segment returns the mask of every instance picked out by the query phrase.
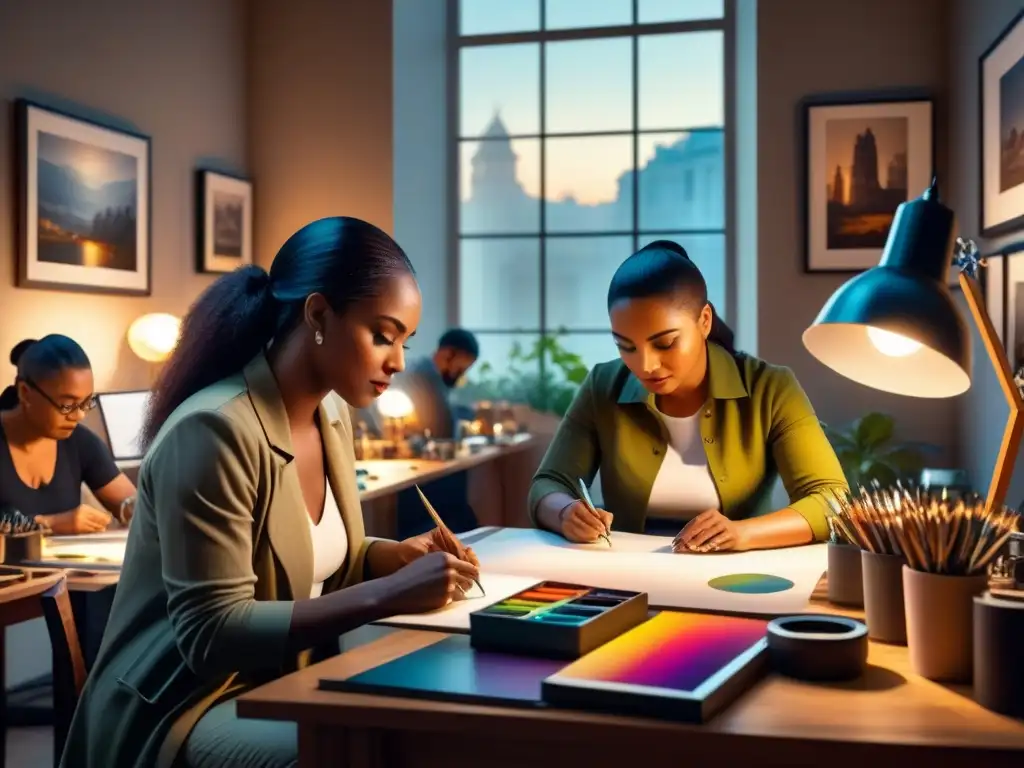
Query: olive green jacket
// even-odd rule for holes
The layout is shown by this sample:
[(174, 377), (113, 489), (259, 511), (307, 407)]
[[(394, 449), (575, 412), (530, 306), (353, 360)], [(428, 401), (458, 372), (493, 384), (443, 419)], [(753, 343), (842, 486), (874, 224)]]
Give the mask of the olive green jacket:
[[(288, 418), (271, 369), (262, 353), (237, 375), (202, 390), (179, 407), (158, 434), (143, 463), (123, 568), (101, 647), (73, 719), (61, 765), (70, 768), (169, 768), (200, 715), (216, 702), (307, 664), (309, 652), (289, 657), (287, 646), (294, 600), (309, 598), (313, 580), (313, 560), (307, 513), (293, 457)], [(350, 553), (341, 569), (324, 584), (324, 593), (361, 581), (369, 539), (365, 538), (347, 408), (333, 413), (322, 405), (320, 411), (326, 464), (327, 475), (347, 532)]]
[[(827, 539), (827, 493), (847, 487), (843, 471), (810, 403), (791, 370), (744, 355), (734, 356), (714, 343), (708, 344), (709, 394), (700, 423), (709, 470), (720, 499), (723, 515), (735, 520), (768, 513), (775, 480), (780, 476), (791, 500), (789, 507), (805, 517), (818, 541)], [(533, 479), (528, 502), (535, 525), (540, 500), (555, 491), (577, 496), (578, 478), (590, 485), (599, 469), (605, 509), (614, 515), (613, 529), (631, 532), (643, 532), (649, 497), (668, 445), (668, 434), (655, 409), (654, 398), (619, 360), (595, 366), (579, 389)]]

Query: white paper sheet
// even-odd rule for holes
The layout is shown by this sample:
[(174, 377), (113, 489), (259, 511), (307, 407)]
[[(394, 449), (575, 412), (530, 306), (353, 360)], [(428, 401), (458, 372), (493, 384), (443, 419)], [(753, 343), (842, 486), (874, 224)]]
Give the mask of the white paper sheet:
[[(574, 545), (550, 533), (520, 529), (505, 529), (475, 542), (473, 548), (484, 570), (489, 572), (580, 583), (598, 587), (647, 592), (651, 607), (686, 609), (764, 615), (780, 615), (805, 611), (810, 597), (827, 566), (825, 544), (775, 550), (714, 554), (669, 554), (662, 551), (666, 537), (626, 537), (622, 534), (613, 534), (613, 544)], [(717, 577), (738, 574), (762, 574), (791, 580), (794, 586), (784, 591), (758, 594), (723, 591), (709, 586), (708, 582)], [(650, 546), (645, 550), (644, 539), (650, 540)]]
[(468, 632), (470, 625), (469, 614), (498, 602), (532, 586), (542, 580), (532, 577), (514, 576), (492, 573), (480, 573), (480, 580), (487, 596), (482, 596), (477, 588), (472, 589), (464, 599), (454, 601), (447, 606), (438, 610), (422, 614), (397, 615), (374, 623), (386, 625), (454, 632)]
[(102, 564), (110, 566), (118, 566), (122, 564), (128, 535), (128, 529), (115, 529), (101, 533), (48, 537), (44, 539), (43, 556), (42, 560), (61, 564), (70, 568), (75, 565)]

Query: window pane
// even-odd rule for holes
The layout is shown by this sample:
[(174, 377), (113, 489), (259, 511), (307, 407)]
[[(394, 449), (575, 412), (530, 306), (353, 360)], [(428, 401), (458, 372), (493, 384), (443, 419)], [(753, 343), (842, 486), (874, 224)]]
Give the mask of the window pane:
[(639, 0), (638, 7), (638, 23), (651, 23), (700, 20), (723, 18), (724, 13), (723, 0)]
[(549, 43), (546, 48), (546, 97), (546, 133), (619, 131), (632, 129), (632, 38), (626, 37), (609, 39)]
[(546, 228), (550, 231), (577, 232), (632, 231), (632, 189), (633, 137), (617, 136), (547, 139), (545, 149), (545, 194)]
[(460, 324), (465, 327), (482, 330), (537, 330), (540, 326), (540, 267), (539, 240), (535, 238), (471, 238), (461, 240), (459, 270)]
[(640, 174), (638, 217), (640, 230), (724, 229), (724, 139), (722, 131), (702, 131), (682, 134), (642, 134), (638, 137)]
[(468, 372), (466, 385), (453, 393), (453, 401), (467, 404), (484, 399), (502, 399), (517, 400), (517, 394), (528, 387), (535, 388), (539, 371), (539, 362), (523, 362), (521, 358), (532, 351), (539, 337), (538, 333), (524, 334), (500, 334), (482, 333), (477, 336), (480, 346), (480, 355), (477, 362)]
[(561, 29), (595, 27), (632, 24), (632, 0), (546, 0), (545, 28), (550, 29)]
[(722, 33), (717, 31), (661, 35), (640, 36), (638, 54), (639, 130), (676, 129), (707, 127), (719, 127), (724, 125), (724, 58)]
[[(507, 138), (462, 142), (460, 146), (460, 231), (464, 234), (488, 234), (539, 233), (540, 225), (540, 139), (511, 140)], [(491, 131), (491, 135), (501, 135), (501, 126)]]
[(465, 137), (483, 137), (499, 123), (509, 135), (535, 135), (540, 133), (540, 48), (538, 43), (499, 45), (462, 48), (460, 52), (460, 113), (461, 135)]
[(540, 28), (540, 0), (460, 0), (460, 34), (467, 35), (535, 31)]
[(586, 367), (591, 370), (595, 365), (620, 358), (619, 353), (609, 332), (607, 333), (569, 334), (557, 336), (557, 340), (565, 350), (579, 356)]
[(648, 235), (641, 234), (638, 247), (643, 247), (652, 241), (665, 239), (674, 241), (683, 246), (689, 256), (701, 271), (707, 284), (709, 301), (713, 304), (718, 314), (724, 319), (728, 318), (729, 308), (726, 304), (726, 287), (729, 276), (726, 269), (725, 248), (725, 234), (670, 234)]
[(597, 236), (593, 237), (550, 237), (545, 240), (546, 252), (545, 266), (546, 276), (546, 324), (553, 329), (563, 327), (571, 331), (575, 329), (603, 329), (609, 326), (606, 299), (611, 278), (617, 268), (633, 252), (633, 236)]

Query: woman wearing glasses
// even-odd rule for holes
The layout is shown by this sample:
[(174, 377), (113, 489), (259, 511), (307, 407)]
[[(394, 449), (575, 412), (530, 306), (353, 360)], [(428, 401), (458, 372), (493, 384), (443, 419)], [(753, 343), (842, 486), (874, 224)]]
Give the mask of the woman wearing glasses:
[[(136, 492), (132, 482), (118, 469), (106, 445), (80, 421), (95, 405), (93, 375), (87, 354), (73, 339), (54, 333), (39, 340), (23, 340), (11, 350), (10, 361), (17, 369), (16, 381), (0, 394), (0, 509), (13, 509), (48, 526), (56, 534), (92, 533), (105, 530), (114, 517), (127, 525)], [(81, 503), (83, 481), (106, 509), (100, 510)]]

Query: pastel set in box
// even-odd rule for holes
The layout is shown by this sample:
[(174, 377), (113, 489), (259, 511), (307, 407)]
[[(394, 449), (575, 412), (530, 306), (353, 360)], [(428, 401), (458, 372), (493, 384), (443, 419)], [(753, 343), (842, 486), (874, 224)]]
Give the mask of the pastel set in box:
[(470, 614), (470, 637), (472, 647), (479, 650), (529, 654), (556, 658), (575, 659), (586, 654), (648, 619), (648, 599), (646, 593), (596, 588), (579, 585), (544, 581), (490, 606)]

